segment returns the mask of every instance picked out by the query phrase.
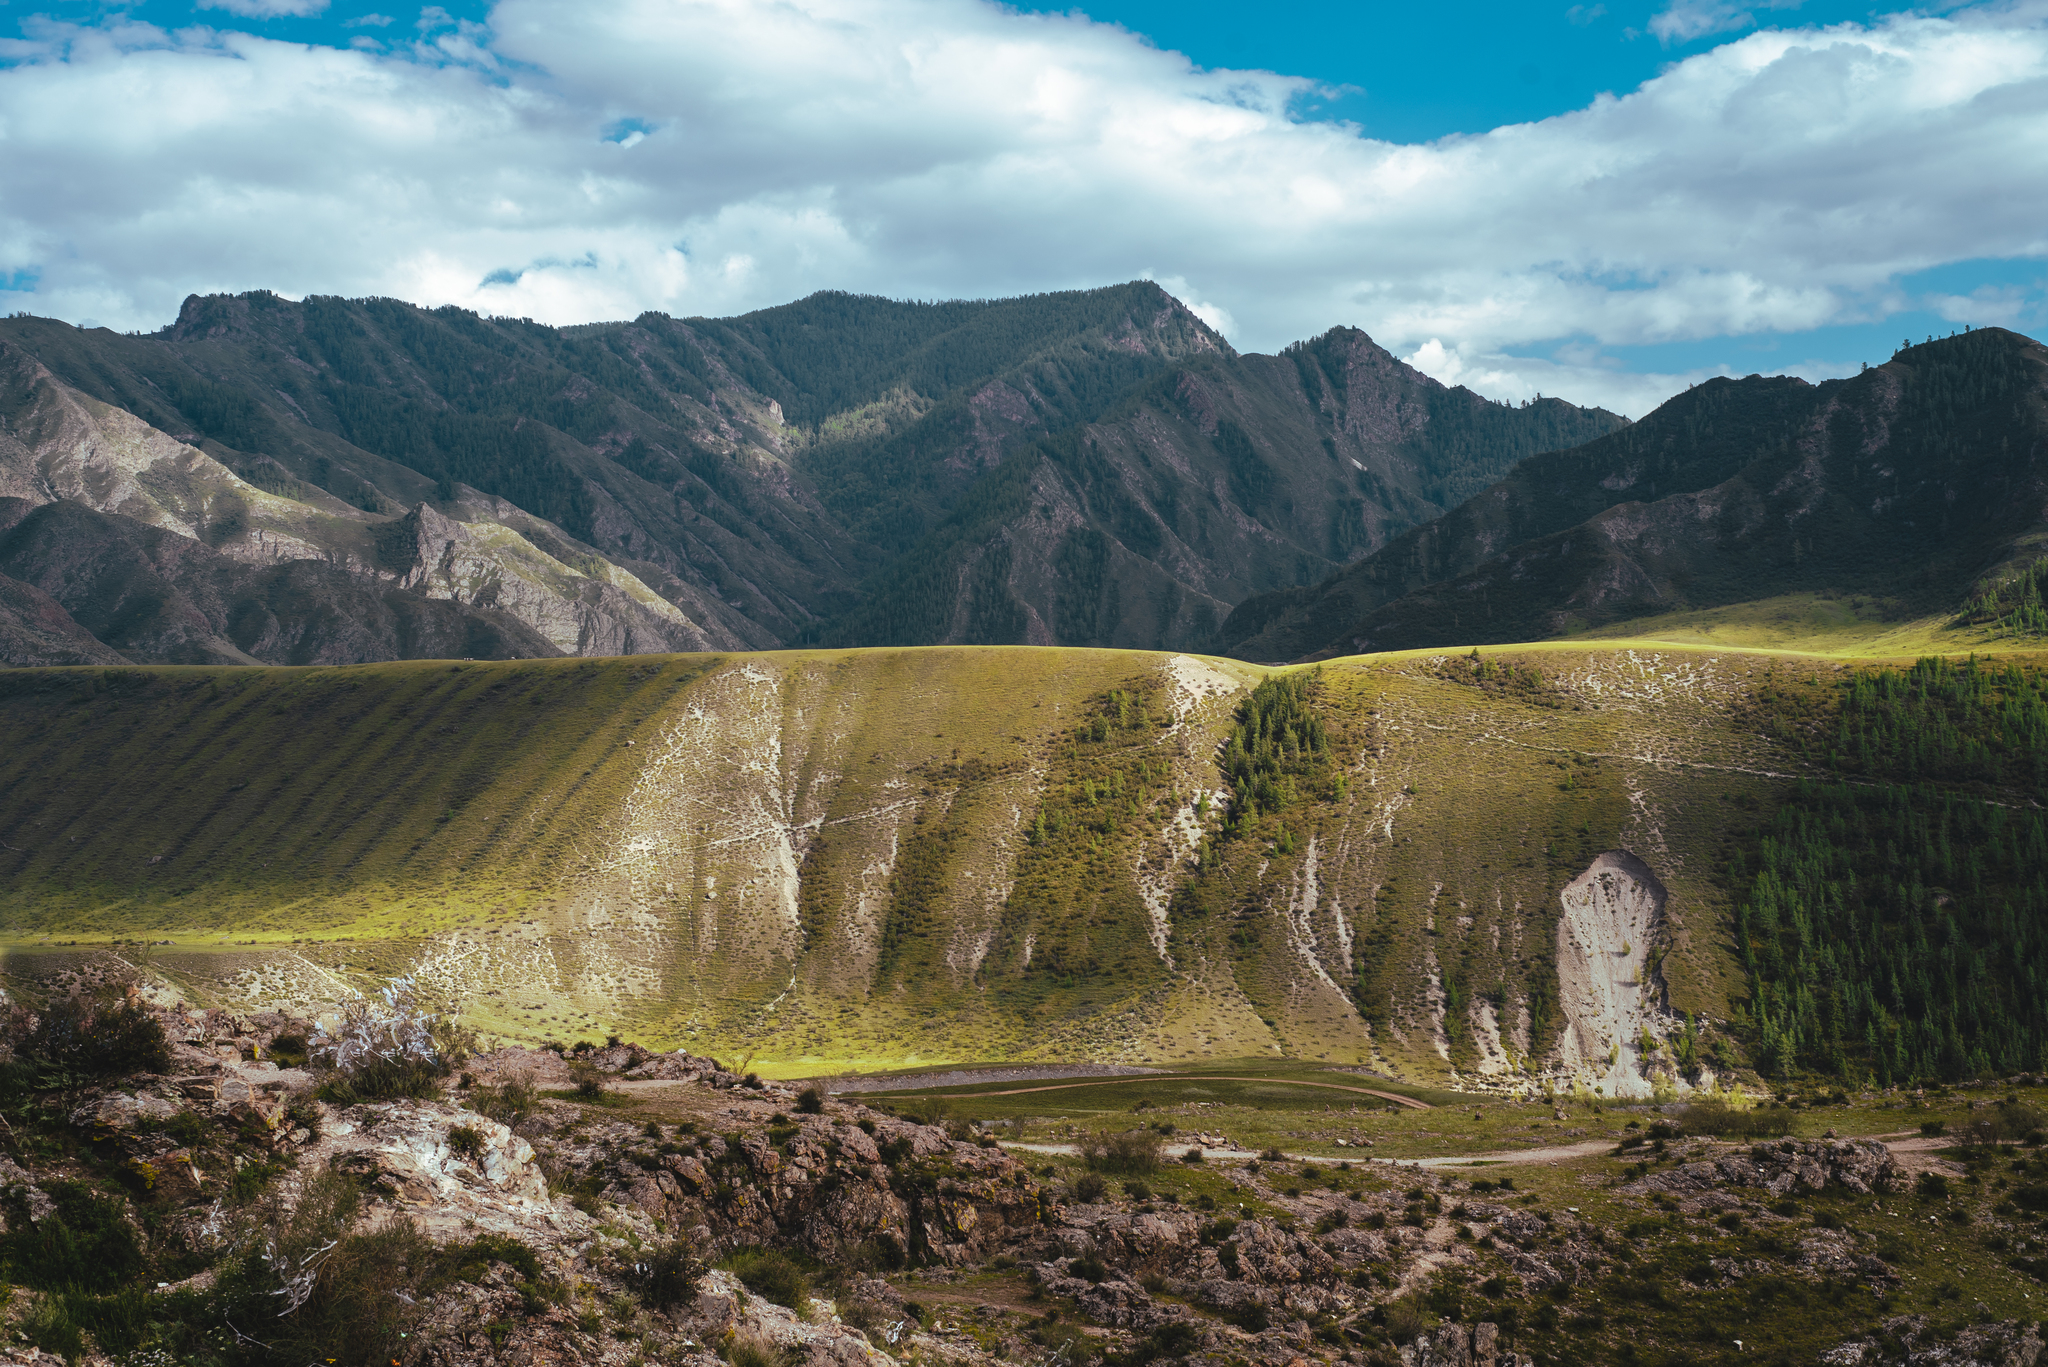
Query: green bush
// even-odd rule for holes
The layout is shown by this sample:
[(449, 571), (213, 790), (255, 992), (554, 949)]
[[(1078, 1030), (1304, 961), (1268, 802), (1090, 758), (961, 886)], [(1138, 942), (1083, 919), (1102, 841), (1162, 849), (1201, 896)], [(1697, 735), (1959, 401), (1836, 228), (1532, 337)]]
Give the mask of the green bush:
[(517, 1075), (499, 1084), (478, 1086), (472, 1089), (468, 1101), (470, 1109), (509, 1127), (515, 1126), (537, 1112), (541, 1100), (529, 1076)]
[(373, 1061), (346, 1073), (338, 1072), (329, 1075), (315, 1091), (318, 1099), (337, 1105), (404, 1099), (436, 1100), (440, 1098), (445, 1073), (439, 1064), (416, 1060), (398, 1059)]
[(809, 1289), (808, 1275), (798, 1263), (781, 1251), (758, 1247), (738, 1249), (720, 1261), (719, 1266), (733, 1274), (753, 1293), (765, 1299), (792, 1309), (799, 1308)]
[(355, 1233), (362, 1200), (353, 1180), (330, 1170), (308, 1180), (293, 1211), (273, 1210), (267, 1228), (219, 1275), (220, 1306), (229, 1323), (242, 1327), (259, 1323), (267, 1361), (282, 1363), (384, 1363), (401, 1356), (403, 1340), (421, 1314), (414, 1292), (437, 1256), (433, 1245), (409, 1220), (395, 1220), (369, 1232)]
[(36, 1012), (16, 1010), (0, 1021), (0, 1041), (15, 1055), (11, 1073), (16, 1084), (37, 1087), (66, 1085), (70, 1080), (138, 1072), (166, 1072), (171, 1066), (168, 1042), (161, 1024), (137, 998), (83, 995), (57, 998)]
[(123, 1202), (102, 1198), (80, 1183), (51, 1183), (46, 1189), (56, 1205), (56, 1212), (35, 1223), (11, 1215), (6, 1233), (0, 1236), (0, 1278), (41, 1290), (110, 1293), (138, 1282), (144, 1270), (144, 1256), (134, 1228), (124, 1217)]
[(445, 1245), (438, 1250), (433, 1260), (434, 1270), (430, 1285), (442, 1286), (455, 1281), (474, 1283), (481, 1281), (492, 1265), (502, 1263), (517, 1272), (522, 1280), (539, 1282), (545, 1276), (536, 1251), (516, 1237), (488, 1234), (465, 1243)]
[(75, 1363), (84, 1353), (83, 1333), (70, 1314), (68, 1298), (55, 1293), (43, 1296), (30, 1310), (20, 1323), (20, 1330), (35, 1347)]
[(1730, 1138), (1756, 1138), (1775, 1137), (1791, 1132), (1792, 1120), (1787, 1108), (1774, 1105), (1745, 1110), (1710, 1101), (1698, 1101), (1686, 1106), (1676, 1120), (1685, 1133)]
[(654, 1309), (669, 1309), (685, 1303), (694, 1296), (704, 1273), (703, 1265), (689, 1245), (681, 1240), (674, 1240), (644, 1253), (635, 1270), (638, 1292), (643, 1302)]
[(723, 1346), (722, 1355), (731, 1367), (780, 1367), (784, 1357), (767, 1340), (751, 1335), (736, 1335)]
[(484, 1132), (472, 1125), (457, 1125), (448, 1130), (448, 1146), (451, 1153), (474, 1162), (481, 1158), (484, 1146)]

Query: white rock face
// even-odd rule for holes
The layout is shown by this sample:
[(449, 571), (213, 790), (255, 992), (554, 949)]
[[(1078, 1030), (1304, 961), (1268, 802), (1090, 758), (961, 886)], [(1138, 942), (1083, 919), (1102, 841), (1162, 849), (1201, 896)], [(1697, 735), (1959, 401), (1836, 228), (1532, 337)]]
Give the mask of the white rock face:
[(223, 554), (250, 563), (331, 558), (317, 543), (315, 509), (257, 488), (197, 448), (156, 429), (135, 416), (61, 384), (24, 349), (0, 343), (0, 495), (40, 504), (62, 500), (140, 521), (210, 545)]
[[(440, 1103), (397, 1102), (361, 1108), (357, 1114), (373, 1118), (363, 1128), (337, 1125), (306, 1151), (315, 1167), (333, 1164), (357, 1174), (394, 1201), (436, 1238), (451, 1238), (469, 1230), (527, 1236), (587, 1224), (586, 1217), (551, 1196), (531, 1145), (502, 1124)], [(449, 1134), (458, 1128), (476, 1132), (472, 1152), (459, 1152)]]
[(690, 619), (628, 572), (595, 556), (578, 568), (553, 557), (512, 528), (490, 522), (458, 522), (423, 504), (379, 533), (387, 572), (402, 586), (428, 596), (506, 612), (542, 632), (563, 654), (588, 656), (707, 650), (713, 643)]
[(1561, 892), (1564, 913), (1558, 924), (1557, 961), (1562, 1008), (1568, 1022), (1559, 1046), (1559, 1065), (1587, 1086), (1600, 1086), (1609, 1097), (1645, 1097), (1653, 1090), (1643, 1068), (1642, 1037), (1645, 1029), (1661, 1040), (1671, 1023), (1661, 1004), (1661, 991), (1646, 979), (1651, 938), (1660, 931), (1667, 892), (1646, 864), (1625, 850), (1603, 853)]

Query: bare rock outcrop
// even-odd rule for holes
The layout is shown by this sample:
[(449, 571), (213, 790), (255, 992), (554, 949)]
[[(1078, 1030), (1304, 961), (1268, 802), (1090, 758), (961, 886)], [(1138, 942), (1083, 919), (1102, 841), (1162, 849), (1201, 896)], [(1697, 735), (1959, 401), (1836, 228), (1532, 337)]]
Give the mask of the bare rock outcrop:
[(1699, 1194), (1727, 1187), (1761, 1187), (1776, 1197), (1840, 1186), (1858, 1194), (1894, 1193), (1906, 1190), (1911, 1184), (1904, 1168), (1881, 1141), (1872, 1140), (1782, 1140), (1649, 1175), (1622, 1188), (1636, 1194), (1653, 1191), (1677, 1194)]
[(1935, 1336), (1923, 1316), (1887, 1319), (1878, 1334), (1855, 1340), (1822, 1354), (1822, 1367), (2035, 1367), (2045, 1359), (2040, 1325), (2009, 1321), (1967, 1326), (1949, 1340)]
[(1401, 1350), (1402, 1367), (1533, 1367), (1533, 1359), (1507, 1351), (1502, 1344), (1499, 1326), (1483, 1322), (1470, 1327), (1449, 1322), (1420, 1335)]

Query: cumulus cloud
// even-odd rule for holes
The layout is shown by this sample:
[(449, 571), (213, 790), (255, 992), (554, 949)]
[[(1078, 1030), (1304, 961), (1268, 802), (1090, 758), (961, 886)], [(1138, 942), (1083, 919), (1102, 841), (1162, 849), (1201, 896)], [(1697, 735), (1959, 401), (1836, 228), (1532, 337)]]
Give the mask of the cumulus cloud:
[(1885, 308), (1900, 275), (1950, 261), (2048, 255), (2048, 31), (2039, 2), (1744, 37), (1678, 63), (1637, 90), (1546, 121), (1404, 147), (1293, 114), (1312, 83), (1272, 72), (1208, 70), (1081, 15), (1025, 15), (975, 0), (502, 0), (486, 27), (431, 18), (383, 52), (304, 47), (241, 33), (126, 25), (45, 29), (0, 76), (0, 124), (9, 134), (9, 194), (0, 204), (0, 281), (33, 279), (33, 294), (0, 292), (0, 307), (159, 326), (188, 291), (243, 289), (387, 295), (553, 321), (743, 311), (830, 287), (914, 297), (981, 297), (1153, 277), (1201, 309), (1240, 346), (1267, 350), (1344, 322), (1457, 375), (1502, 398), (1544, 392), (1636, 411), (1687, 379), (1515, 356), (1570, 337), (1610, 346), (1813, 328)]

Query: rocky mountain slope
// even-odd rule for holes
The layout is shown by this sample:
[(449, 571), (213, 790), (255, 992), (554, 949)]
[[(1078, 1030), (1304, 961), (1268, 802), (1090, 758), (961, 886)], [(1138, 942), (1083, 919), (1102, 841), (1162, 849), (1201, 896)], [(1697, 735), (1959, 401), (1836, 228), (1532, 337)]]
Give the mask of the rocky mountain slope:
[(2020, 578), (2037, 557), (2048, 500), (2048, 349), (2016, 333), (1986, 329), (1910, 347), (1855, 378), (1813, 386), (1784, 377), (1711, 381), (1675, 398), (1634, 426), (1578, 448), (1532, 459), (1444, 518), (1410, 531), (1312, 588), (1281, 591), (1241, 603), (1219, 633), (1228, 653), (1255, 659), (1289, 659), (1372, 650), (1542, 639), (1683, 608), (1717, 607), (1799, 592), (1877, 600), (1895, 617), (1958, 613), (1983, 596), (1994, 619), (1999, 584)]
[[(464, 1367), (549, 1361), (867, 1367), (912, 1363), (1215, 1367), (1346, 1362), (1395, 1367), (1542, 1367), (1666, 1360), (1743, 1362), (1768, 1343), (1796, 1362), (2032, 1367), (2040, 1358), (2033, 1223), (2048, 1165), (2010, 1146), (1834, 1136), (1918, 1114), (2037, 1122), (2037, 1078), (2002, 1096), (1815, 1096), (1770, 1118), (1827, 1136), (1717, 1143), (1716, 1130), (1751, 1117), (1720, 1104), (1657, 1109), (1570, 1098), (1335, 1117), (1305, 1102), (1191, 1102), (1099, 1115), (1079, 1145), (1042, 1142), (1073, 1127), (1048, 1117), (983, 1118), (973, 1096), (890, 1105), (760, 1080), (702, 1056), (622, 1044), (482, 1051), (402, 993), (368, 1008), (310, 1001), (298, 1013), (201, 1010), (102, 961), (3, 1004), (0, 1088), (15, 1118), (0, 1134), (0, 1359), (28, 1367), (196, 1359), (243, 1367), (312, 1360)], [(1207, 1153), (1173, 1122), (1262, 1126), (1291, 1138), (1256, 1155)], [(1332, 1125), (1392, 1144), (1425, 1119), (1434, 1158), (1370, 1161), (1316, 1133)], [(1567, 1127), (1585, 1143), (1477, 1159), (1486, 1132)], [(335, 1042), (416, 1032), (413, 1045), (382, 1057), (337, 1054)]]
[[(162, 334), (126, 337), (28, 317), (0, 321), (0, 493), (35, 504), (62, 500), (161, 529), (246, 565), (321, 562), (360, 584), (297, 569), (293, 598), (311, 618), (355, 616), (394, 590), (456, 606), (428, 612), (497, 638), (472, 654), (539, 654), (496, 611), (570, 654), (957, 641), (1173, 646), (1204, 638), (1244, 595), (1309, 581), (1449, 506), (1529, 454), (1599, 436), (1620, 420), (1555, 402), (1513, 409), (1435, 384), (1347, 329), (1272, 357), (1241, 357), (1156, 286), (1134, 286), (988, 303), (916, 305), (830, 294), (731, 320), (643, 318), (568, 330), (374, 300), (195, 297)], [(174, 639), (131, 630), (117, 649), (132, 660), (392, 658), (435, 647), (454, 627), (406, 636), (386, 620), (334, 638), (280, 618), (276, 647), (251, 651), (270, 628), (230, 628), (227, 618), (278, 613), (278, 591), (190, 550), (144, 556), (182, 599), (226, 605)], [(98, 621), (106, 611), (65, 567), (36, 563), (17, 576)], [(103, 522), (90, 535), (133, 544), (137, 531)], [(43, 636), (17, 625), (24, 651)]]

